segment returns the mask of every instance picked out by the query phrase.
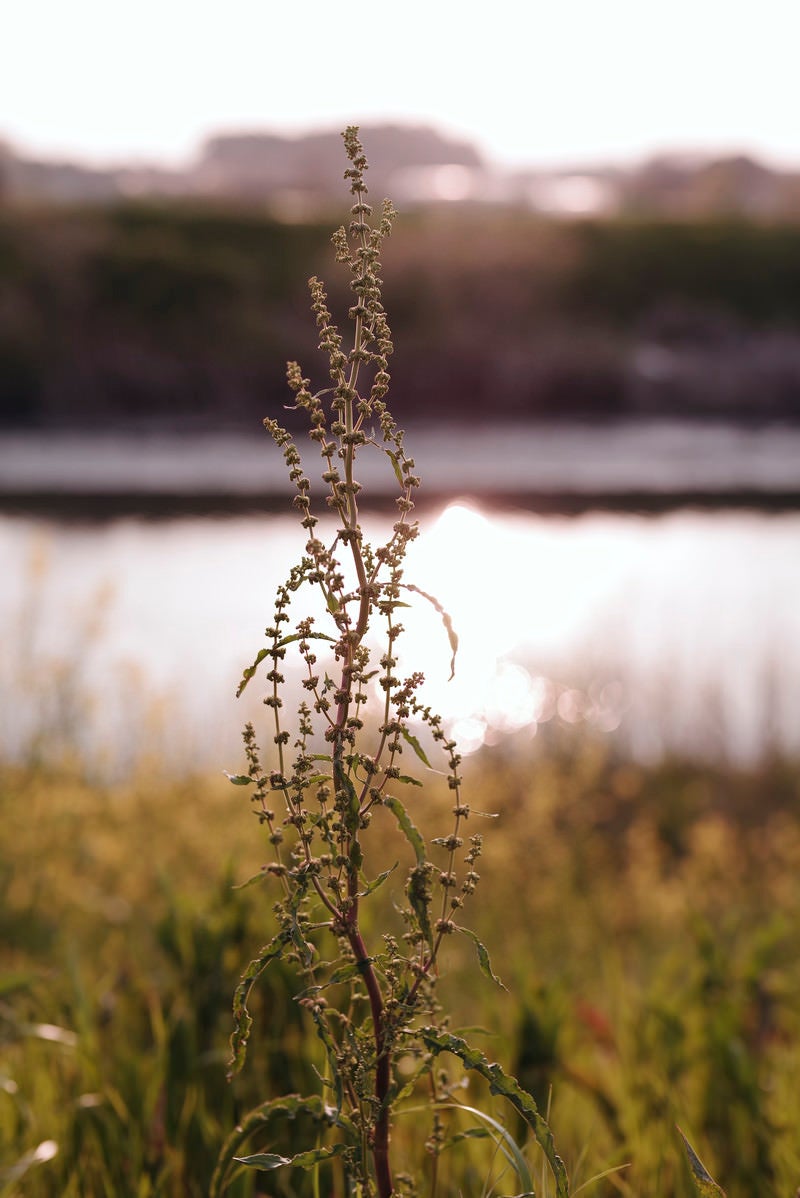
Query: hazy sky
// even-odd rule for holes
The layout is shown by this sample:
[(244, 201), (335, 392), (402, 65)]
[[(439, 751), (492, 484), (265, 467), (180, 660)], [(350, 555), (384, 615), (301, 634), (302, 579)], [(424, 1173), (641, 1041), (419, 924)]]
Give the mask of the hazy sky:
[(625, 159), (663, 149), (746, 150), (800, 166), (800, 85), (796, 61), (800, 29), (800, 0), (484, 0), (404, 0), (396, 4), (306, 0), (31, 0), (0, 0), (0, 137), (31, 153), (76, 155), (96, 161), (135, 159), (185, 161), (209, 131), (265, 128), (286, 131), (380, 119), (426, 122), (473, 140), (488, 157), (506, 164)]

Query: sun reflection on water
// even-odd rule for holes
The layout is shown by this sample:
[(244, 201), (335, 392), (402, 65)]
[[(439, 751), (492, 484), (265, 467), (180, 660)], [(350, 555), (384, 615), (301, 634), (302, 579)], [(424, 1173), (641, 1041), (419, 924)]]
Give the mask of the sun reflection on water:
[[(398, 617), (407, 629), (398, 642), (400, 678), (422, 668), (427, 678), (421, 700), (441, 713), (464, 753), (498, 741), (523, 743), (544, 727), (612, 736), (617, 750), (650, 762), (673, 752), (749, 763), (766, 753), (800, 753), (797, 677), (800, 670), (800, 514), (706, 513), (682, 510), (658, 518), (597, 512), (576, 518), (480, 512), (463, 501), (423, 520), (421, 536), (409, 548), (405, 578), (443, 603), (460, 638), (455, 678), (449, 682), (451, 650), (439, 613), (412, 591)], [(305, 533), (289, 515), (232, 519), (120, 520), (85, 526), (0, 517), (0, 556), (7, 568), (0, 594), (0, 695), (0, 754), (15, 760), (56, 725), (86, 753), (122, 765), (144, 752), (196, 768), (235, 762), (242, 720), (263, 721), (263, 678), (256, 679), (237, 706), (232, 697), (242, 671), (263, 645), (277, 586), (304, 549)], [(373, 545), (383, 542), (390, 522), (368, 515), (364, 532)], [(336, 529), (331, 520), (319, 526), (324, 540), (332, 544)], [(297, 594), (292, 617), (299, 618), (311, 597)], [(374, 665), (386, 649), (376, 622)], [(90, 618), (103, 596), (102, 620)]]
[[(463, 753), (469, 753), (521, 729), (534, 736), (539, 725), (556, 717), (571, 725), (585, 720), (601, 731), (613, 731), (621, 721), (622, 692), (619, 684), (592, 685), (587, 692), (558, 686), (551, 678), (530, 671), (522, 660), (554, 657), (563, 644), (574, 644), (586, 619), (586, 586), (601, 595), (608, 575), (600, 569), (591, 574), (592, 560), (577, 563), (560, 548), (558, 535), (544, 527), (539, 532), (539, 547), (532, 546), (530, 525), (509, 517), (495, 520), (460, 502), (450, 505), (409, 550), (407, 576), (421, 580), (422, 588), (435, 596), (451, 617), (459, 639), (456, 674), (449, 678), (449, 644), (436, 611), (419, 602), (403, 616), (407, 634), (399, 651), (400, 667), (409, 670), (421, 661), (426, 663), (425, 701), (444, 716)], [(606, 567), (611, 543), (603, 548)]]

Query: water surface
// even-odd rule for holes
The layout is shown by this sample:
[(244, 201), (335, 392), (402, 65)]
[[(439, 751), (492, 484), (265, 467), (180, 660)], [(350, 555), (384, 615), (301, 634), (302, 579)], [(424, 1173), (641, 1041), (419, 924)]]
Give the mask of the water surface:
[[(558, 723), (588, 728), (645, 758), (676, 752), (751, 761), (772, 750), (800, 752), (800, 514), (678, 511), (657, 517), (592, 513), (576, 518), (494, 513), (461, 503), (427, 516), (406, 576), (438, 597), (451, 613), (461, 640), (456, 678), (448, 682), (450, 650), (438, 616), (423, 600), (404, 613), (403, 666), (425, 669), (428, 695), (468, 750), (488, 741), (530, 739)], [(148, 521), (131, 519), (82, 524), (9, 516), (0, 518), (0, 551), (6, 572), (0, 599), (2, 712), (0, 750), (22, 756), (58, 743), (123, 771), (147, 751), (204, 768), (237, 768), (239, 727), (247, 714), (262, 718), (255, 683), (246, 707), (232, 698), (241, 671), (263, 644), (276, 586), (302, 548), (304, 536), (291, 517), (265, 516)]]

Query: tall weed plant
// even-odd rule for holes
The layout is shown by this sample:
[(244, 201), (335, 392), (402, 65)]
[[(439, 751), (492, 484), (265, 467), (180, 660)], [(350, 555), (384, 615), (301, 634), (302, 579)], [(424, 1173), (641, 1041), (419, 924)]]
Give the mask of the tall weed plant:
[[(397, 668), (403, 609), (420, 598), (438, 609), (455, 656), (457, 641), (446, 612), (404, 575), (405, 552), (418, 533), (413, 497), (420, 480), (387, 403), (392, 339), (382, 299), (381, 250), (396, 215), (388, 200), (374, 222), (365, 184), (367, 162), (354, 126), (343, 134), (352, 203), (350, 224), (332, 236), (336, 260), (350, 272), (352, 330), (347, 342), (332, 318), (322, 282), (312, 277), (309, 290), (330, 380), (316, 391), (294, 361), (286, 371), (295, 409), (305, 412), (320, 459), (326, 506), (335, 519), (335, 534), (323, 542), (307, 475), (293, 437), (273, 419), (264, 422), (284, 456), (306, 542), (304, 552), (279, 590), (266, 644), (243, 674), (239, 695), (262, 667), (266, 673), (267, 743), (250, 723), (244, 730), (247, 772), (230, 778), (249, 792), (271, 859), (251, 882), (274, 889), (273, 933), (245, 971), (235, 994), (230, 1076), (243, 1068), (252, 1022), (247, 1002), (258, 979), (273, 962), (289, 963), (297, 979), (296, 998), (319, 1045), (317, 1093), (268, 1096), (242, 1120), (223, 1148), (211, 1186), (212, 1198), (222, 1195), (239, 1168), (310, 1170), (314, 1192), (368, 1197), (437, 1192), (438, 1159), (455, 1142), (486, 1136), (517, 1175), (516, 1192), (535, 1193), (529, 1167), (514, 1137), (492, 1113), (465, 1105), (439, 1058), (451, 1057), (486, 1083), (529, 1128), (542, 1151), (558, 1198), (569, 1195), (568, 1177), (543, 1114), (515, 1079), (454, 1030), (437, 994), (444, 946), (455, 935), (473, 941), (477, 968), (497, 985), (487, 950), (462, 919), (478, 884), (482, 837), (462, 791), (461, 758), (439, 715), (422, 701), (422, 671), (401, 678)], [(358, 460), (366, 453), (381, 453), (398, 486), (397, 517), (384, 544), (368, 543), (359, 516)], [(452, 803), (442, 835), (425, 838), (414, 809), (427, 801), (423, 776), (434, 748), (443, 758)], [(408, 1159), (395, 1159), (391, 1132), (405, 1108), (428, 1107), (427, 1179), (423, 1185)], [(272, 1146), (281, 1120), (309, 1127), (308, 1144), (291, 1155), (257, 1146), (266, 1139)], [(289, 715), (284, 694), (289, 655), (299, 662), (304, 696)], [(292, 615), (292, 605), (303, 590), (316, 592), (319, 615)], [(397, 837), (398, 863), (384, 868), (388, 838)], [(470, 1117), (451, 1134), (449, 1112), (457, 1106)], [(375, 908), (389, 891), (396, 907)]]

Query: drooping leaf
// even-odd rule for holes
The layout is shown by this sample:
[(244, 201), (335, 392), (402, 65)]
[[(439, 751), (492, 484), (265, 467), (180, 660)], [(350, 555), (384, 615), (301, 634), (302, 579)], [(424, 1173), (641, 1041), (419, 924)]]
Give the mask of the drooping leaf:
[(307, 968), (312, 964), (314, 950), (313, 946), (306, 940), (299, 922), (299, 908), (305, 896), (306, 885), (299, 885), (292, 897), (289, 909), (289, 937), (301, 960), (303, 967)]
[(418, 787), (422, 787), (423, 785), (422, 781), (409, 775), (399, 775), (398, 781)]
[(400, 800), (393, 796), (384, 796), (383, 805), (393, 813), (403, 833), (414, 851), (418, 865), (424, 865), (426, 858), (425, 842), (422, 836), (414, 824)]
[(400, 730), (403, 737), (413, 750), (419, 759), (429, 768), (431, 768), (429, 761), (417, 738), (403, 725)]
[(452, 654), (450, 666), (451, 670), (450, 681), (454, 677), (456, 657), (458, 649), (459, 639), (453, 627), (452, 618), (439, 601), (432, 595), (413, 584), (404, 583), (405, 589), (418, 594), (429, 602), (440, 615), (447, 634)]
[(325, 598), (327, 608), (330, 613), (335, 616), (339, 611), (341, 606), (335, 595), (329, 589), (325, 588), (323, 584), (320, 584)]
[(335, 768), (334, 773), (336, 789), (344, 792), (346, 797), (346, 809), (342, 812), (348, 832), (352, 834), (358, 830), (360, 811), (360, 805), (358, 795), (350, 777), (339, 768)]
[(488, 1082), (492, 1093), (501, 1095), (512, 1105), (531, 1127), (537, 1141), (542, 1149), (549, 1164), (555, 1180), (557, 1198), (569, 1198), (569, 1183), (564, 1163), (556, 1152), (550, 1127), (539, 1112), (532, 1096), (520, 1086), (516, 1079), (504, 1072), (498, 1063), (491, 1064), (483, 1054), (472, 1048), (462, 1039), (449, 1033), (441, 1033), (432, 1028), (421, 1028), (420, 1035), (427, 1047), (435, 1053), (446, 1051), (458, 1057), (467, 1068), (475, 1071)]
[(249, 775), (233, 775), (224, 770), (223, 772), (229, 782), (237, 786), (247, 786), (252, 784), (253, 780)]
[(259, 665), (269, 654), (269, 650), (263, 647), (258, 653), (252, 665), (244, 669), (242, 677), (236, 692), (236, 698), (240, 697), (249, 682), (255, 674)]
[(338, 1060), (338, 1046), (334, 1040), (324, 1014), (315, 1003), (310, 1006), (310, 1012), (317, 1029), (317, 1034), (325, 1049), (336, 1102), (335, 1116), (338, 1123), (341, 1119), (341, 1111), (344, 1099), (343, 1082)]
[(410, 871), (406, 892), (410, 903), (426, 941), (429, 945), (433, 946), (433, 934), (430, 922), (430, 888), (428, 882), (428, 871), (425, 865), (418, 865)]
[(234, 1029), (230, 1039), (231, 1056), (228, 1063), (228, 1080), (241, 1070), (245, 1060), (247, 1043), (252, 1025), (252, 1019), (247, 1008), (247, 1000), (255, 982), (272, 960), (282, 955), (290, 938), (286, 932), (280, 931), (268, 944), (264, 946), (259, 954), (249, 965), (242, 976), (234, 994), (233, 1009)]
[(398, 455), (393, 451), (385, 447), (385, 452), (390, 459), (392, 463), (397, 481), (401, 488), (405, 488), (405, 483), (400, 464)]
[(486, 977), (502, 989), (507, 991), (507, 987), (503, 984), (501, 980), (494, 972), (492, 968), (488, 951), (485, 946), (471, 929), (453, 924), (454, 929), (472, 940), (475, 946), (481, 971)]
[(696, 1189), (701, 1198), (725, 1198), (725, 1193), (722, 1189), (714, 1180), (705, 1167), (681, 1129), (677, 1127), (678, 1132), (681, 1137), (692, 1175), (693, 1181)]

